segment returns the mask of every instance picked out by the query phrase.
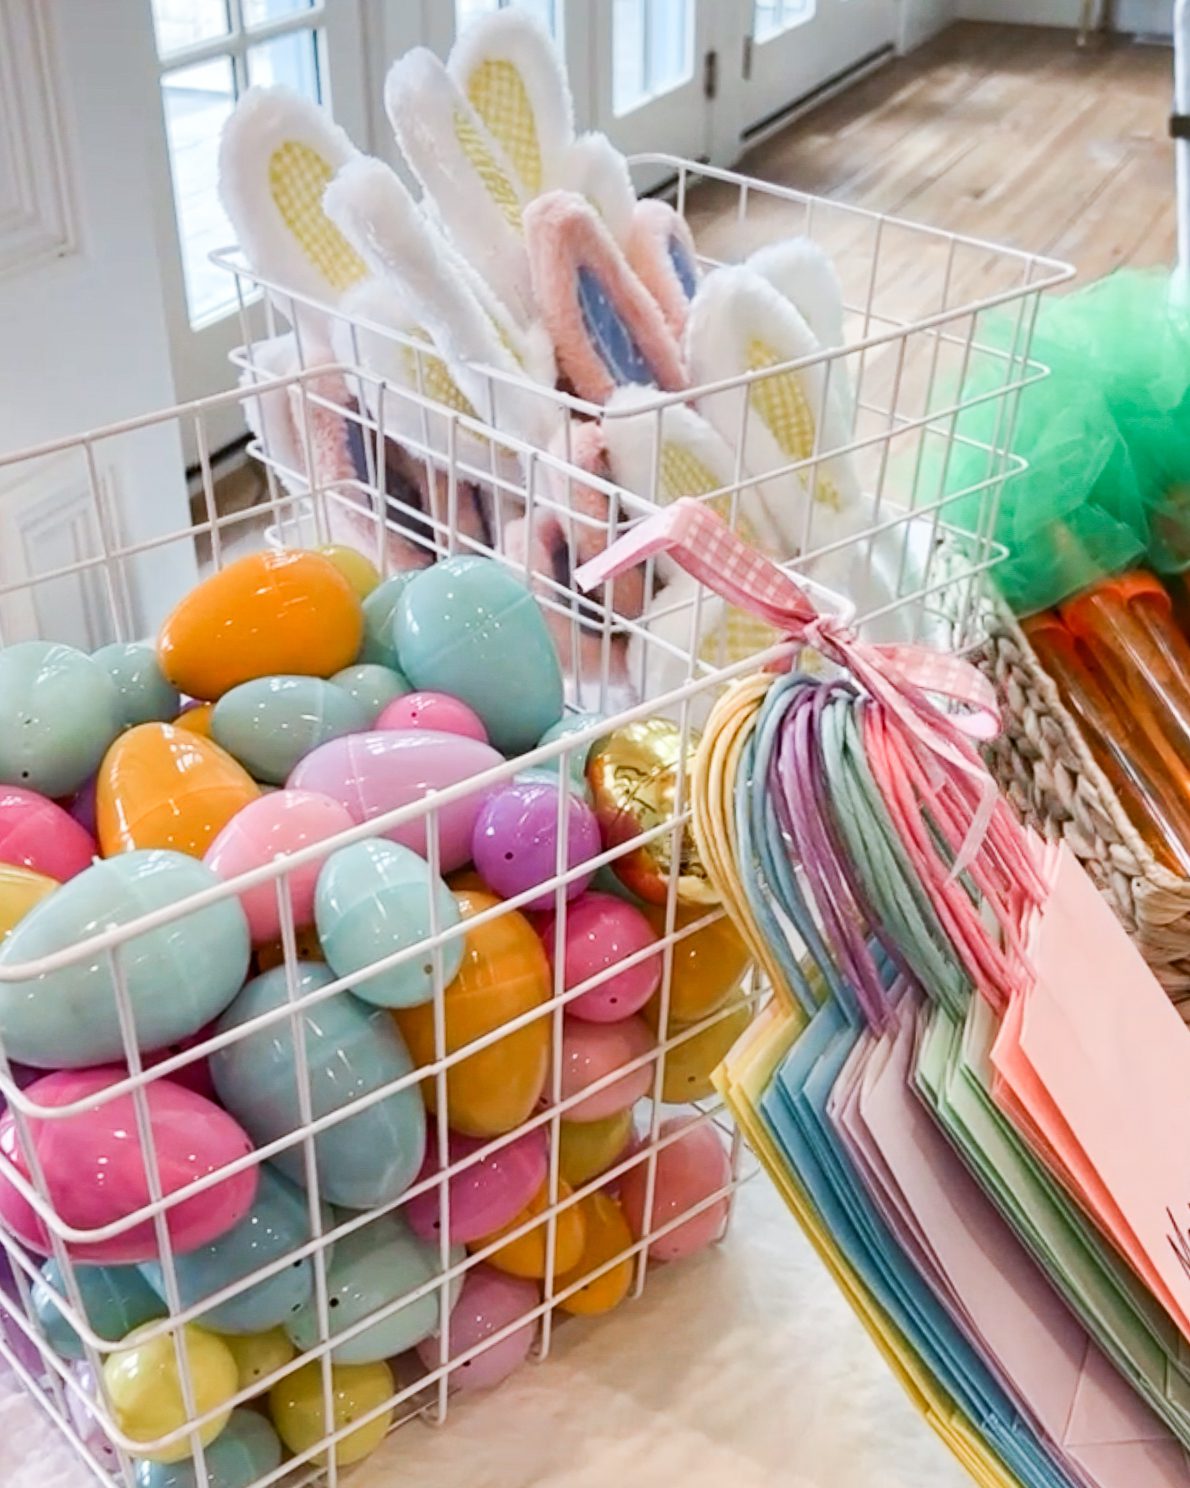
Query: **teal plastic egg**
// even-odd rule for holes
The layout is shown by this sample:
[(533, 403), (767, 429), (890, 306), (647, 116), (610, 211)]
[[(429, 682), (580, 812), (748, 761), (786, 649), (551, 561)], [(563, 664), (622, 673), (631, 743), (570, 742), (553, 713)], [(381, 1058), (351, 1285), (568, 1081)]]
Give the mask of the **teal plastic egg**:
[[(225, 1010), (245, 980), (250, 952), (248, 924), (238, 899), (233, 897), (206, 906), (126, 941), (118, 950), (140, 1050), (148, 1053), (187, 1038)], [(134, 850), (93, 864), (36, 906), (0, 945), (0, 965), (14, 966), (61, 951), (100, 933), (219, 885), (222, 880), (192, 856), (167, 850)], [(92, 957), (24, 980), (0, 983), (0, 1034), (10, 1058), (41, 1068), (82, 1068), (125, 1058), (110, 957), (99, 951)]]
[[(589, 713), (568, 713), (546, 731), (537, 742), (538, 746), (543, 746), (574, 735), (602, 722), (603, 714)], [(569, 774), (574, 788), (586, 794), (590, 794), (586, 774), (587, 757), (590, 751), (589, 745), (575, 747), (567, 757)], [(563, 756), (542, 763), (536, 768), (556, 774), (560, 768)]]
[(336, 673), (331, 679), (332, 683), (346, 692), (369, 711), (369, 728), (388, 703), (408, 694), (412, 689), (406, 678), (396, 669), (376, 663), (361, 663)]
[[(379, 1206), (395, 1200), (416, 1177), (425, 1151), (425, 1110), (416, 1082), (324, 1128), (313, 1138), (321, 1196), (332, 1204), (355, 1209)], [(305, 1009), (301, 1016), (313, 1117), (339, 1111), (414, 1069), (408, 1052), (390, 1014), (341, 991)], [(295, 1131), (302, 1122), (291, 1019), (285, 1019), (251, 1033), (211, 1055), (211, 1071), (219, 1098), (260, 1147)], [(286, 966), (279, 966), (248, 983), (217, 1025), (221, 1033), (288, 1003)], [(334, 973), (322, 963), (299, 963), (297, 996), (305, 996), (335, 980)], [(277, 1154), (272, 1162), (296, 1183), (305, 1184), (303, 1143), (298, 1143)]]
[(405, 674), (398, 658), (395, 629), (397, 607), (403, 592), (421, 570), (412, 570), (399, 573), (384, 581), (363, 601), (364, 635), (359, 662), (378, 664)]
[(140, 1459), (135, 1462), (134, 1477), (136, 1488), (248, 1488), (278, 1467), (282, 1458), (281, 1443), (274, 1428), (266, 1418), (254, 1411), (241, 1408), (233, 1411), (227, 1424), (215, 1440), (204, 1448), (204, 1463), (207, 1475), (201, 1486), (196, 1462), (191, 1456), (169, 1464)]
[[(302, 1246), (312, 1238), (307, 1195), (266, 1163), (261, 1166), (255, 1200), (246, 1216), (230, 1230), (204, 1246), (175, 1257), (175, 1270), (181, 1305), (186, 1309)], [(312, 1295), (314, 1284), (314, 1261), (308, 1257), (296, 1261), (205, 1312), (195, 1321), (219, 1334), (258, 1334), (286, 1322)], [(163, 1298), (166, 1290), (162, 1267), (154, 1261), (141, 1266), (145, 1283)], [(334, 1227), (329, 1205), (322, 1205), (322, 1234)]]
[[(338, 976), (347, 976), (426, 939), (436, 929), (440, 932), (461, 922), (456, 900), (442, 879), (433, 877), (427, 863), (413, 850), (380, 838), (343, 847), (328, 858), (319, 875), (315, 899), (315, 919), (325, 959)], [(355, 996), (384, 1007), (410, 1007), (427, 1001), (433, 996), (433, 961), (428, 950), (353, 985)], [(462, 935), (441, 947), (443, 986), (454, 979), (464, 957)]]
[(122, 722), (125, 728), (152, 721), (168, 722), (177, 715), (181, 705), (180, 692), (164, 677), (154, 648), (141, 644), (114, 643), (95, 652), (92, 659), (104, 669), (116, 687)]
[(493, 559), (460, 555), (418, 572), (399, 596), (395, 628), (401, 669), (415, 688), (447, 693), (467, 703), (481, 719), (494, 746), (508, 757), (529, 750), (563, 714), (563, 680), (557, 655), (544, 617), (531, 593), (516, 576)]
[[(441, 1275), (438, 1245), (418, 1239), (398, 1215), (386, 1214), (341, 1238), (326, 1278), (331, 1338)], [(440, 1291), (435, 1288), (333, 1348), (331, 1356), (336, 1365), (368, 1363), (400, 1354), (440, 1329)], [(317, 1305), (312, 1298), (286, 1325), (289, 1336), (300, 1352), (313, 1348), (320, 1342)], [(453, 1308), (461, 1287), (462, 1272), (448, 1285), (448, 1307)], [(463, 1259), (466, 1251), (459, 1245), (449, 1253), (452, 1266)]]
[(213, 740), (241, 763), (256, 780), (275, 785), (283, 784), (299, 761), (318, 746), (335, 738), (367, 729), (371, 721), (366, 707), (337, 685), (319, 678), (303, 676), (273, 676), (245, 682), (226, 693), (216, 704), (210, 721)]
[(0, 781), (32, 788), (53, 799), (75, 792), (96, 770), (106, 750), (124, 725), (117, 687), (103, 667), (82, 652), (68, 646), (31, 640), (0, 650)]
[[(136, 1266), (93, 1266), (76, 1264), (74, 1272), (85, 1316), (97, 1336), (112, 1342), (118, 1342), (143, 1324), (166, 1315), (167, 1309)], [(52, 1349), (63, 1359), (81, 1359), (85, 1356), (82, 1340), (60, 1309), (50, 1288), (69, 1302), (69, 1295), (58, 1263), (50, 1258), (41, 1266), (43, 1281), (34, 1284), (31, 1290), (32, 1307)]]

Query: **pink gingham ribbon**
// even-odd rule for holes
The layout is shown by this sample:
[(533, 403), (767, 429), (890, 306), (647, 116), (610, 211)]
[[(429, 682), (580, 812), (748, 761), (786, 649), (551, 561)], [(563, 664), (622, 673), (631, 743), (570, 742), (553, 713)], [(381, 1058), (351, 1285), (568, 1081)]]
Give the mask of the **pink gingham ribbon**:
[[(992, 684), (969, 663), (955, 656), (910, 644), (864, 644), (844, 622), (820, 614), (793, 578), (738, 537), (710, 508), (691, 498), (682, 498), (637, 524), (602, 553), (576, 570), (575, 581), (586, 591), (665, 550), (681, 567), (731, 604), (759, 615), (787, 639), (812, 646), (841, 666), (901, 723), (923, 764), (933, 789), (943, 785), (947, 765), (966, 776), (977, 788), (977, 805), (969, 831), (951, 870), (956, 877), (970, 864), (986, 835), (1000, 795), (971, 741), (994, 738), (1001, 724)], [(931, 696), (959, 704), (964, 713), (943, 714)]]

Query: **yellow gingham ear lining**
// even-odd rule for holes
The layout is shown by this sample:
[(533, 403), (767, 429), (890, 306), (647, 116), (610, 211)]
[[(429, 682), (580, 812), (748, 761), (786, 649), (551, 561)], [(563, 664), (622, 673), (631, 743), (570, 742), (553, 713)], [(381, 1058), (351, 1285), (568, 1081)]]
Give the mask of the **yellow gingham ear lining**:
[(492, 155), (482, 137), (468, 118), (460, 110), (454, 113), (454, 124), (457, 141), (481, 180), (486, 191), (511, 225), (519, 231), (521, 227), (522, 209), (515, 189)]
[(467, 96), (489, 130), (504, 148), (528, 195), (533, 196), (541, 191), (543, 173), (540, 147), (534, 115), (522, 77), (513, 64), (505, 59), (486, 59), (477, 65), (467, 81)]
[[(814, 416), (798, 373), (787, 373), (758, 379), (751, 385), (750, 400), (755, 410), (772, 434), (784, 455), (791, 460), (803, 460), (813, 457), (816, 431)], [(755, 337), (746, 345), (746, 370), (755, 371), (777, 366), (788, 360), (761, 339)], [(837, 486), (820, 468), (815, 486), (815, 500), (840, 511), (842, 504)], [(813, 478), (811, 472), (803, 470), (799, 475), (808, 488)]]
[(323, 194), (334, 173), (328, 163), (311, 147), (301, 142), (290, 140), (281, 144), (271, 155), (268, 169), (270, 194), (286, 226), (305, 255), (335, 290), (343, 291), (366, 277), (368, 271), (364, 262), (325, 214), (322, 207)]

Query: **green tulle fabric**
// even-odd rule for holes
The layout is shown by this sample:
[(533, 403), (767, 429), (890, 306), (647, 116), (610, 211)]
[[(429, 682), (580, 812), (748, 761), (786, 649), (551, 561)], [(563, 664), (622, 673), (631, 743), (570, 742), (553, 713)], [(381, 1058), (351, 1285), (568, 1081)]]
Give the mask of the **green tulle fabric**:
[[(1002, 484), (993, 535), (1010, 553), (995, 575), (1012, 609), (1024, 616), (1064, 599), (1100, 577), (1139, 562), (1167, 574), (1190, 567), (1190, 311), (1171, 296), (1169, 275), (1163, 271), (1120, 271), (1082, 290), (1041, 300), (1030, 355), (1053, 375), (1021, 391), (1011, 447), (1030, 467)], [(981, 530), (992, 493), (960, 494), (995, 474), (981, 445), (1004, 444), (1005, 399), (992, 398), (960, 412), (954, 446), (921, 465), (918, 496), (948, 495), (944, 519), (963, 530)], [(981, 315), (963, 387), (964, 403), (1003, 387), (1009, 376), (1009, 356), (1021, 343), (1016, 307)]]

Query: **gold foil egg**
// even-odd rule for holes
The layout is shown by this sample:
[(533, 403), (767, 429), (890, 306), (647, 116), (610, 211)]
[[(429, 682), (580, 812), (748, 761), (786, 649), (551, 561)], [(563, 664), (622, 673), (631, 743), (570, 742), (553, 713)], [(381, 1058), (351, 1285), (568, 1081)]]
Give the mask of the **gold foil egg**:
[[(587, 776), (606, 848), (621, 845), (652, 829), (673, 823), (679, 770), (683, 749), (681, 729), (667, 719), (652, 718), (625, 725), (595, 743), (588, 757)], [(611, 866), (625, 886), (648, 903), (661, 904), (666, 900), (674, 849), (674, 832), (670, 829), (613, 861)], [(689, 822), (681, 828), (677, 885), (677, 899), (686, 904), (713, 905), (719, 898), (699, 858)], [(689, 800), (689, 778), (700, 735), (691, 729), (686, 747), (684, 799)]]

